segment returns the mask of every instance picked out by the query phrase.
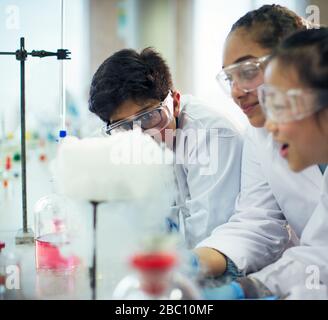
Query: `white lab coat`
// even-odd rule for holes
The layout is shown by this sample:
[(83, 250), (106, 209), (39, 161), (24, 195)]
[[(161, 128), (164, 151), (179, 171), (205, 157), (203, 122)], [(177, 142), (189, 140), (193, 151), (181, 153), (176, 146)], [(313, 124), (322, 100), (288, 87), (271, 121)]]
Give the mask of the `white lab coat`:
[[(211, 247), (221, 252), (231, 259), (241, 271), (250, 274), (264, 283), (273, 293), (283, 297), (288, 296), (293, 298), (293, 289), (300, 296), (306, 297), (304, 290), (305, 280), (311, 281), (311, 270), (317, 266), (320, 271), (320, 281), (328, 286), (328, 228), (327, 191), (321, 198), (322, 203), (317, 207), (320, 198), (323, 181), (323, 176), (318, 166), (313, 166), (300, 173), (295, 173), (290, 170), (287, 163), (279, 154), (279, 148), (265, 129), (257, 129), (249, 127), (245, 137), (242, 164), (241, 191), (236, 202), (236, 212), (226, 224), (217, 228), (210, 237), (200, 243), (197, 247)], [(288, 224), (301, 242), (290, 248), (290, 235)], [(323, 293), (325, 288), (321, 287)]]
[[(240, 189), (240, 179), (242, 144), (242, 138), (240, 133), (226, 117), (210, 109), (190, 95), (183, 95), (181, 101), (181, 110), (178, 120), (179, 131), (176, 138), (176, 154), (175, 169), (177, 188), (177, 194), (176, 205), (173, 209), (171, 218), (177, 223), (184, 237), (185, 243), (188, 248), (194, 248), (196, 244), (210, 235), (214, 228), (228, 221), (234, 211), (234, 203)], [(196, 142), (192, 136), (200, 129)]]
[(300, 245), (286, 250), (281, 258), (275, 263), (252, 275), (254, 277), (266, 284), (271, 291), (280, 296), (286, 296), (287, 299), (328, 299), (328, 170), (326, 170), (324, 178), (323, 188), (321, 194), (320, 201), (314, 212), (311, 216), (303, 230), (300, 240)]

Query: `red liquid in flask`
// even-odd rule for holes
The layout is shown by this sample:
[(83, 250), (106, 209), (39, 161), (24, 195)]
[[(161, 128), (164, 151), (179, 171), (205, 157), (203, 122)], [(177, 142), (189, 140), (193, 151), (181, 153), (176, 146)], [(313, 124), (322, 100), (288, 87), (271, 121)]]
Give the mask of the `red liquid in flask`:
[(61, 249), (65, 246), (69, 245), (69, 242), (64, 240), (62, 234), (50, 234), (39, 237), (35, 240), (36, 252), (36, 268), (45, 270), (68, 271), (73, 269), (77, 267), (80, 262), (79, 258), (73, 255), (69, 256), (65, 256), (61, 253)]

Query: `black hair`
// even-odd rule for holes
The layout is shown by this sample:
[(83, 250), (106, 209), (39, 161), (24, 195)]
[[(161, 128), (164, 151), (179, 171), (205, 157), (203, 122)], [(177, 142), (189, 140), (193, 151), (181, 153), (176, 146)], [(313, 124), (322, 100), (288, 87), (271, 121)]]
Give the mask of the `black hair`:
[(264, 5), (258, 9), (249, 12), (239, 19), (232, 27), (230, 33), (241, 28), (245, 30), (254, 40), (257, 43), (264, 48), (273, 49), (278, 46), (283, 39), (294, 32), (298, 30), (306, 29), (306, 24), (304, 19), (292, 11), (285, 7), (278, 5)]
[(295, 33), (283, 41), (279, 47), (274, 50), (271, 59), (277, 59), (278, 63), (283, 67), (292, 67), (296, 70), (301, 82), (306, 86), (312, 89), (322, 90), (323, 95), (319, 95), (320, 103), (325, 103), (328, 107), (328, 28), (323, 27), (318, 29), (312, 29)]
[(140, 53), (130, 49), (125, 49), (117, 52), (104, 61), (95, 74), (92, 80), (89, 98), (89, 110), (99, 116), (103, 121), (108, 122), (110, 118), (115, 111), (121, 104), (130, 99), (137, 103), (143, 103), (151, 99), (162, 101), (173, 88), (172, 77), (168, 66), (160, 54), (151, 48), (146, 48)]
[(323, 89), (328, 89), (328, 28), (321, 28), (319, 29), (314, 29), (298, 32), (284, 40), (278, 48), (272, 53), (272, 59), (277, 58), (279, 62), (286, 66), (290, 66), (294, 67), (300, 76), (301, 81), (306, 85), (312, 88)]

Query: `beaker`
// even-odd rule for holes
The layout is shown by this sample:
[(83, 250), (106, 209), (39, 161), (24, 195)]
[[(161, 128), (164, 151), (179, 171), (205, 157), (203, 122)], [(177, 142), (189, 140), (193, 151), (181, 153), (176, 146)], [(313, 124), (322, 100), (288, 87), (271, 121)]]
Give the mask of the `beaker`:
[(70, 218), (70, 211), (71, 207), (67, 198), (56, 194), (52, 194), (42, 198), (36, 203), (34, 211), (35, 213), (35, 248), (36, 266), (37, 270), (64, 271), (72, 271), (80, 264), (80, 260), (74, 253), (72, 243), (74, 239), (72, 231), (72, 221)]

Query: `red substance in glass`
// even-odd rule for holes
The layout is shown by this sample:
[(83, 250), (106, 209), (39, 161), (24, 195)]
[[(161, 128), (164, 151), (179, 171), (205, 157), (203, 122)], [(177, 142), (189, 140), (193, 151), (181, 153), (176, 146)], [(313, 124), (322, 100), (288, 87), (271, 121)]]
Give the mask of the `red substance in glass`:
[(45, 235), (35, 240), (36, 254), (36, 268), (39, 269), (54, 270), (58, 271), (63, 270), (69, 270), (73, 269), (79, 265), (80, 261), (78, 257), (74, 256), (63, 256), (60, 251), (61, 248), (69, 244), (67, 241), (63, 241), (62, 235), (58, 234), (48, 234), (50, 235)]

